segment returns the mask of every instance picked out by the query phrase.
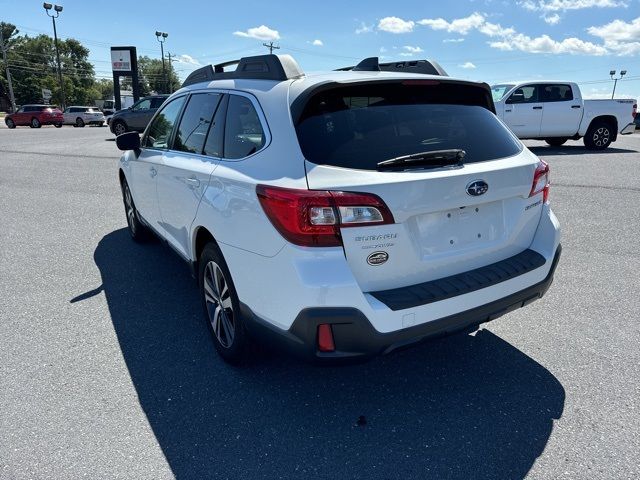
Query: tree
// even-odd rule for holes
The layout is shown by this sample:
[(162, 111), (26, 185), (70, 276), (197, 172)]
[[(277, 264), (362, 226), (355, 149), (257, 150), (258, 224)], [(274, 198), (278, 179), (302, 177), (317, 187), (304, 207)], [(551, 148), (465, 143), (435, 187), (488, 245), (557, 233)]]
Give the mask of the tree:
[(162, 59), (153, 59), (147, 56), (140, 56), (138, 59), (138, 67), (141, 90), (143, 95), (147, 95), (152, 92), (161, 93), (170, 93), (180, 88), (181, 83), (175, 70), (169, 61), (165, 59), (166, 79), (163, 73)]
[[(60, 85), (57, 76), (57, 67), (54, 40), (47, 35), (39, 35), (35, 37), (20, 35), (15, 26), (1, 21), (0, 27), (6, 40), (5, 45), (14, 85), (14, 90), (17, 104), (38, 103), (42, 101), (42, 88), (52, 90), (51, 104), (59, 104), (61, 99)], [(112, 96), (112, 83), (96, 82), (93, 65), (88, 60), (90, 51), (77, 40), (71, 38), (58, 41), (64, 87), (68, 104), (93, 104), (96, 99)], [(0, 73), (0, 95), (6, 96), (6, 75), (3, 67)], [(111, 88), (107, 91), (110, 84)]]

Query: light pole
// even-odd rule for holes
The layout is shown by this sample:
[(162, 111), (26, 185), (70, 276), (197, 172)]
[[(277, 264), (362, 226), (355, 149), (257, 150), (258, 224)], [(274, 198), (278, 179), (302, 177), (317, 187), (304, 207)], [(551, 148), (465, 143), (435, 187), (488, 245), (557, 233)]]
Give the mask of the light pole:
[(168, 87), (168, 82), (166, 73), (164, 53), (163, 49), (163, 45), (169, 33), (157, 31), (155, 33), (157, 39), (161, 46), (161, 52), (162, 64), (163, 74), (165, 85), (165, 92), (162, 93), (167, 93)]
[(612, 100), (614, 98), (617, 81), (622, 79), (627, 72), (628, 71), (624, 70), (620, 71), (620, 76), (619, 78), (615, 78), (616, 70), (611, 70), (610, 73), (611, 79), (614, 80), (614, 85), (612, 95)]
[[(52, 18), (53, 23), (54, 35), (54, 41), (56, 53), (57, 63), (58, 77), (60, 85), (62, 99), (61, 104), (63, 111), (66, 103), (64, 87), (61, 69), (61, 65), (59, 53), (58, 44), (56, 25), (56, 20), (63, 9), (63, 7), (58, 5), (54, 5), (44, 2), (43, 6), (47, 15)], [(55, 11), (55, 15), (49, 13), (52, 9)]]

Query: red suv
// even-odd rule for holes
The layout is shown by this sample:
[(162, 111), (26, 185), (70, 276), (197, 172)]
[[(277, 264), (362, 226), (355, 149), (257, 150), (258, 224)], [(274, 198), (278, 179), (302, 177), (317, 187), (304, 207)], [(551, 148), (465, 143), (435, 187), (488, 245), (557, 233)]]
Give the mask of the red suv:
[(49, 105), (24, 105), (15, 113), (5, 116), (5, 124), (11, 129), (17, 126), (29, 126), (32, 128), (39, 128), (43, 125), (55, 125), (58, 129), (63, 125), (63, 112), (55, 106)]

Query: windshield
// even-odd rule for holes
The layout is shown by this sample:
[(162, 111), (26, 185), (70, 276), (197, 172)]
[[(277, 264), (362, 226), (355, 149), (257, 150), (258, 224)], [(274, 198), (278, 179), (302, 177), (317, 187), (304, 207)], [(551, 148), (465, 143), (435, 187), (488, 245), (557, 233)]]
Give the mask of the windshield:
[(493, 85), (491, 88), (492, 95), (494, 102), (499, 101), (503, 98), (506, 93), (512, 89), (516, 85), (510, 84), (500, 84), (498, 85)]
[(476, 87), (462, 85), (410, 86), (399, 84), (367, 84), (358, 86), (337, 88), (316, 94), (308, 101), (297, 127), (298, 139), (305, 158), (314, 163), (356, 169), (377, 170), (379, 162), (401, 156), (440, 150), (458, 149), (466, 152), (463, 164), (513, 156), (521, 150), (520, 143), (497, 119), (491, 111), (480, 105), (479, 93), (486, 98), (486, 91)]

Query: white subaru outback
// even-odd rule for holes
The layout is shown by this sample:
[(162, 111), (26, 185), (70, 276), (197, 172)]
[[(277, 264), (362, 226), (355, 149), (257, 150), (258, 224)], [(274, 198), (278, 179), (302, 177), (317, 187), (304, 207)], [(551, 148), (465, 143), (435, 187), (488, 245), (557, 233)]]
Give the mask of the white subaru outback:
[(229, 362), (243, 360), (252, 341), (275, 343), (311, 359), (324, 360), (364, 357), (387, 352), (429, 337), (469, 330), (540, 298), (550, 286), (561, 251), (559, 224), (549, 206), (549, 166), (530, 152), (496, 117), (489, 85), (448, 78), (435, 62), (422, 61), (381, 64), (374, 57), (341, 71), (306, 76), (289, 55), (269, 55), (239, 59), (235, 71), (225, 71), (231, 63), (205, 67), (190, 74), (182, 88), (165, 101), (141, 137), (135, 131), (117, 137), (118, 147), (125, 151), (118, 166), (130, 236), (140, 242), (153, 231), (189, 263), (199, 282), (203, 308), (217, 351)]

